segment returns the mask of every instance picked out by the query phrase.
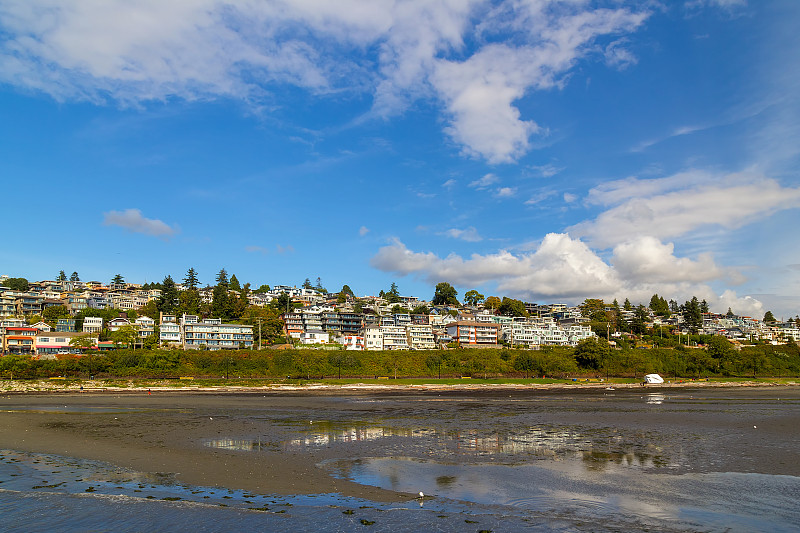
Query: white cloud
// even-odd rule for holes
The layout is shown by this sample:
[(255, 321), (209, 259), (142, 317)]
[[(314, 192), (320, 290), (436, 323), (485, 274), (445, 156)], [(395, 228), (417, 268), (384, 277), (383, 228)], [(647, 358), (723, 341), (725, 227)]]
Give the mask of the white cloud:
[(725, 277), (729, 273), (714, 264), (710, 256), (704, 254), (695, 259), (675, 257), (672, 244), (663, 244), (654, 239), (643, 239), (615, 249), (611, 262), (606, 262), (584, 243), (565, 234), (550, 233), (533, 250), (515, 254), (505, 249), (488, 255), (473, 254), (467, 258), (454, 254), (442, 257), (430, 252), (413, 252), (397, 239), (380, 249), (370, 261), (373, 268), (403, 276), (412, 275), (433, 284), (445, 280), (459, 287), (473, 287), (485, 284), (493, 284), (499, 293), (529, 301), (565, 301), (575, 303), (594, 297), (606, 299), (629, 297), (633, 302), (647, 303), (654, 292), (683, 302), (695, 295), (708, 301), (713, 311), (725, 311), (729, 305), (743, 313), (755, 313), (763, 304), (750, 296), (740, 298), (731, 290), (718, 296), (706, 282)]
[(450, 189), (450, 188), (454, 187), (457, 183), (457, 181), (453, 179), (449, 179), (442, 184), (442, 187)]
[(637, 59), (630, 50), (626, 48), (628, 41), (625, 39), (619, 39), (609, 44), (605, 49), (604, 54), (606, 65), (619, 70), (624, 70), (630, 66), (635, 65), (638, 61)]
[(295, 250), (293, 246), (289, 245), (285, 246), (280, 245), (276, 245), (276, 249), (279, 254), (295, 253), (294, 252)]
[(495, 191), (494, 195), (499, 198), (507, 198), (514, 197), (517, 192), (517, 188), (509, 187), (501, 187)]
[(557, 194), (557, 192), (553, 190), (545, 190), (538, 192), (532, 196), (526, 201), (525, 200), (525, 205), (534, 205), (538, 204), (547, 199)]
[(441, 234), (452, 238), (463, 240), (469, 242), (478, 242), (484, 239), (479, 235), (479, 233), (475, 227), (469, 227), (465, 229), (455, 229), (457, 228), (449, 229)]
[(149, 219), (143, 216), (139, 209), (128, 209), (123, 211), (111, 211), (104, 213), (104, 219), (103, 224), (107, 226), (118, 226), (135, 233), (142, 233), (148, 235), (159, 237), (170, 237), (174, 235), (178, 232), (177, 227), (173, 228), (159, 219)]
[(368, 234), (370, 230), (366, 227), (365, 226), (361, 226), (359, 229), (359, 235), (363, 237), (364, 236)]
[(783, 187), (776, 181), (761, 174), (749, 172), (719, 176), (698, 172), (689, 172), (666, 178), (651, 180), (628, 179), (608, 183), (590, 192), (589, 203), (620, 203), (603, 212), (595, 220), (579, 223), (567, 229), (571, 235), (588, 239), (594, 246), (605, 248), (646, 235), (662, 239), (668, 239), (684, 235), (701, 227), (714, 225), (726, 228), (738, 228), (781, 210), (800, 207), (800, 188)]
[(541, 177), (548, 178), (553, 176), (563, 171), (565, 167), (558, 167), (553, 164), (546, 164), (539, 166), (532, 166), (531, 169), (539, 173)]
[[(444, 103), (448, 123), (445, 130), (465, 153), (496, 163), (512, 161), (530, 149), (529, 137), (540, 129), (532, 119), (523, 117), (514, 103), (532, 91), (558, 86), (575, 63), (589, 54), (597, 37), (633, 33), (648, 15), (623, 8), (596, 8), (587, 3), (550, 0), (532, 2), (476, 0), (388, 0), (331, 2), (320, 0), (238, 0), (108, 1), (8, 0), (0, 4), (0, 82), (44, 92), (59, 100), (80, 99), (98, 102), (110, 100), (129, 105), (175, 97), (190, 100), (222, 97), (239, 99), (257, 107), (282, 105), (271, 91), (282, 85), (296, 86), (320, 94), (347, 90), (374, 94), (372, 115), (387, 117), (405, 111), (417, 98), (435, 98)], [(614, 51), (617, 62), (631, 60)]]
[(715, 264), (710, 254), (700, 254), (696, 260), (674, 257), (674, 246), (671, 242), (665, 244), (653, 237), (642, 236), (616, 246), (613, 251), (612, 263), (619, 274), (625, 279), (634, 283), (693, 282), (701, 282), (719, 279), (725, 275), (725, 271)]
[(574, 194), (570, 193), (563, 193), (563, 198), (566, 203), (571, 203), (575, 202), (578, 198), (578, 196)]
[(499, 182), (499, 178), (495, 175), (491, 173), (484, 174), (484, 176), (477, 180), (472, 181), (469, 185), (469, 187), (480, 189), (484, 189), (493, 184)]

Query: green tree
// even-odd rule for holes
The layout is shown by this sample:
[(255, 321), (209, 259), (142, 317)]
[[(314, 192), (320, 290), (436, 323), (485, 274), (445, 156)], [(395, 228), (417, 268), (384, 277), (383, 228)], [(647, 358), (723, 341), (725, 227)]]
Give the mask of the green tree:
[(731, 308), (729, 307), (726, 314), (727, 317), (731, 317), (735, 316)]
[(271, 307), (281, 314), (285, 313), (290, 312), (294, 309), (293, 305), (292, 300), (289, 294), (285, 292), (281, 292), (278, 297), (273, 299), (270, 303)]
[(326, 293), (328, 292), (326, 288), (322, 285), (320, 276), (316, 278), (316, 283), (314, 287), (314, 289), (322, 293)]
[(79, 349), (84, 350), (90, 349), (96, 345), (96, 338), (88, 334), (77, 336), (72, 338), (69, 343), (72, 346)]
[(593, 370), (597, 370), (606, 367), (609, 361), (610, 355), (610, 348), (608, 344), (605, 340), (600, 340), (595, 337), (590, 337), (579, 342), (574, 351), (574, 357), (577, 364), (582, 367)]
[(704, 299), (700, 302), (700, 312), (704, 314), (706, 314), (710, 312), (709, 306), (708, 302)]
[(494, 311), (498, 310), (502, 303), (499, 297), (494, 296), (490, 296), (484, 300), (484, 308), (489, 310)]
[(306, 278), (303, 283), (302, 286), (302, 288), (307, 289), (312, 289), (313, 287), (309, 278)]
[(121, 274), (117, 274), (113, 277), (112, 282), (114, 284), (124, 284), (124, 279), (122, 275)]
[(266, 293), (270, 291), (270, 286), (265, 284), (262, 284), (262, 285), (252, 291), (253, 293), (258, 294)]
[(633, 310), (633, 306), (629, 300), (630, 299), (626, 298), (623, 304), (623, 308), (627, 311), (629, 311)]
[(13, 291), (23, 292), (27, 292), (30, 287), (28, 280), (25, 278), (20, 277), (16, 278), (9, 278), (2, 284)]
[(198, 281), (197, 274), (196, 270), (192, 266), (187, 272), (187, 274), (183, 281), (184, 281), (184, 285), (187, 290), (197, 289), (198, 285)]
[(159, 314), (158, 299), (150, 299), (139, 311), (140, 316), (146, 316), (153, 319), (157, 324), (160, 318)]
[(584, 317), (594, 321), (599, 321), (606, 322), (608, 319), (605, 309), (605, 302), (601, 299), (586, 299), (579, 307), (581, 311), (581, 315)]
[(763, 322), (768, 323), (776, 322), (776, 320), (772, 312), (768, 310), (765, 314), (763, 321)]
[(647, 329), (647, 325), (650, 319), (649, 314), (647, 310), (644, 305), (640, 304), (636, 308), (634, 320), (631, 326), (633, 332), (639, 335), (646, 333)]
[(242, 291), (241, 290), (241, 285), (235, 274), (231, 276), (229, 284), (229, 289), (238, 292)]
[(692, 299), (686, 302), (683, 307), (683, 314), (684, 322), (691, 332), (692, 334), (696, 334), (702, 327), (703, 323), (702, 315), (700, 309), (700, 305), (697, 297), (693, 296)]
[(430, 312), (429, 308), (426, 305), (422, 304), (417, 306), (411, 311), (411, 314), (420, 315), (428, 315)]
[(164, 279), (162, 283), (161, 295), (158, 300), (158, 308), (160, 312), (169, 315), (173, 315), (177, 313), (180, 305), (179, 292), (174, 281), (169, 274)]
[(70, 279), (70, 281), (73, 282), (79, 282), (80, 280), (80, 278), (77, 272), (75, 271), (71, 274)]
[(202, 314), (201, 310), (203, 306), (203, 303), (198, 289), (194, 288), (195, 289), (189, 289), (179, 292), (179, 308), (177, 314), (199, 315)]
[(398, 303), (401, 301), (398, 287), (396, 283), (393, 281), (390, 287), (390, 290), (383, 295), (387, 302), (391, 304), (394, 303)]
[(60, 305), (46, 308), (42, 314), (43, 320), (52, 326), (56, 324), (58, 319), (63, 318), (68, 318), (70, 315), (69, 311), (66, 306)]
[(484, 300), (484, 295), (473, 289), (474, 290), (467, 291), (464, 295), (464, 304), (471, 306), (476, 306)]
[(458, 305), (457, 294), (456, 289), (446, 282), (441, 282), (436, 285), (434, 295), (431, 303), (434, 305), (445, 306), (454, 305)]
[(64, 270), (60, 270), (56, 281), (61, 282), (67, 281), (67, 277)]
[(503, 297), (502, 302), (498, 309), (499, 314), (507, 316), (515, 316), (520, 317), (527, 316), (527, 312), (524, 304), (522, 301), (506, 297)]
[(348, 295), (352, 297), (356, 297), (355, 296), (352, 290), (349, 286), (350, 285), (345, 284), (342, 288), (339, 293), (340, 294)]
[(231, 307), (228, 294), (229, 284), (226, 269), (221, 269), (216, 278), (216, 284), (212, 293), (212, 304), (211, 308), (212, 316), (224, 320), (229, 320), (231, 312)]

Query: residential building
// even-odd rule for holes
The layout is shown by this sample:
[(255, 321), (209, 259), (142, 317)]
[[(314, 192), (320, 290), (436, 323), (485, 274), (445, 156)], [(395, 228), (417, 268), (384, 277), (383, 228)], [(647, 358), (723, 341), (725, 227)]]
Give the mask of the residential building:
[(458, 343), (459, 347), (497, 347), (500, 327), (499, 325), (466, 321), (457, 321), (446, 325), (447, 333)]
[(180, 345), (182, 342), (182, 328), (175, 315), (164, 315), (162, 314), (160, 318), (159, 327), (160, 331), (159, 338), (161, 344)]
[(41, 332), (36, 335), (35, 340), (35, 354), (39, 359), (53, 358), (57, 355), (76, 354), (80, 354), (82, 350), (69, 344), (74, 338), (84, 335), (81, 333), (74, 332)]
[(436, 344), (432, 326), (421, 324), (410, 324), (406, 326), (407, 343), (411, 349), (420, 350), (428, 350), (436, 348)]
[(83, 321), (82, 332), (87, 333), (100, 333), (103, 328), (103, 317), (85, 317)]
[(62, 318), (57, 320), (56, 331), (59, 332), (76, 332), (75, 325), (75, 320), (73, 319)]
[(210, 350), (252, 348), (253, 344), (253, 326), (236, 324), (223, 324), (220, 319), (206, 319), (199, 321), (196, 316), (184, 315), (182, 322), (184, 339), (183, 346), (188, 349), (197, 349), (203, 346)]
[(33, 355), (35, 352), (35, 336), (41, 331), (32, 327), (6, 327), (3, 337), (3, 343), (2, 348), (4, 354), (12, 354)]

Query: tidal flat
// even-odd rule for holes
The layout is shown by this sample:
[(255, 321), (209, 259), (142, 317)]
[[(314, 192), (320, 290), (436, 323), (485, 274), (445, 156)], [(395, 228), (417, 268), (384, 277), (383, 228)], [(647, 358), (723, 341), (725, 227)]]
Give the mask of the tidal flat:
[(800, 519), (796, 504), (800, 493), (800, 391), (797, 387), (758, 388), (578, 390), (318, 391), (223, 393), (164, 392), (13, 394), (0, 396), (0, 508), (19, 531), (46, 531), (56, 518), (69, 525), (120, 530), (167, 530), (173, 515), (198, 530), (247, 526), (288, 528), (298, 531), (402, 530), (477, 531), (584, 531), (623, 530), (710, 531), (794, 530)]

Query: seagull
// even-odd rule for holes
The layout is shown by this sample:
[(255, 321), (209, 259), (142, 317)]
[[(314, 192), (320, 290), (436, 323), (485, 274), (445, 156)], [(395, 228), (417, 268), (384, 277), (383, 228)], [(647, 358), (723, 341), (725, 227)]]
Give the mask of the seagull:
[(421, 490), (419, 493), (419, 497), (422, 498), (424, 498), (424, 494)]

